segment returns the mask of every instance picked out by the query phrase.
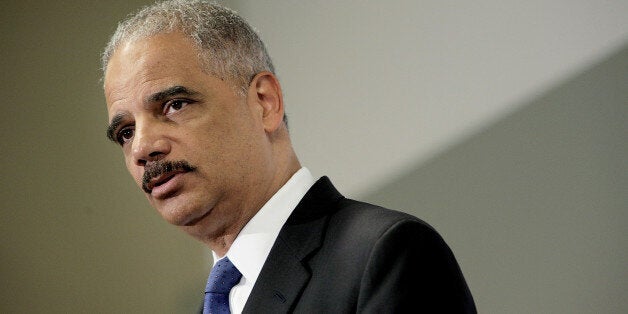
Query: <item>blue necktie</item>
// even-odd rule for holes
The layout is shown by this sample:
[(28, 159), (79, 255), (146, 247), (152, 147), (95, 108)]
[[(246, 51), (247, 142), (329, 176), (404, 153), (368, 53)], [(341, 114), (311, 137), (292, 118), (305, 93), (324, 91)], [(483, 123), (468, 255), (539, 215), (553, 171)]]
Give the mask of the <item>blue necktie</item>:
[(229, 292), (241, 279), (242, 275), (226, 256), (218, 262), (211, 270), (206, 286), (203, 310), (203, 314), (217, 314), (230, 313), (229, 302)]

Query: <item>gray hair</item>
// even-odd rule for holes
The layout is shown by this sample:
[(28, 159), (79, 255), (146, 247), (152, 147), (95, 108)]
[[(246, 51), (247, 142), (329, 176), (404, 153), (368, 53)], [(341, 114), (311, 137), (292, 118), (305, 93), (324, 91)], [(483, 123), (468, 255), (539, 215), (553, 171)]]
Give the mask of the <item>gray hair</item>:
[(206, 71), (210, 74), (232, 83), (238, 94), (245, 95), (251, 80), (257, 74), (263, 71), (269, 71), (274, 73), (274, 67), (263, 42), (253, 28), (234, 11), (216, 4), (200, 0), (185, 1), (181, 0), (170, 0), (156, 3), (150, 6), (145, 7), (119, 24), (104, 51), (102, 57), (102, 68), (104, 72), (112, 55), (121, 44), (142, 39), (159, 34), (180, 31), (191, 39), (199, 49), (199, 57)]

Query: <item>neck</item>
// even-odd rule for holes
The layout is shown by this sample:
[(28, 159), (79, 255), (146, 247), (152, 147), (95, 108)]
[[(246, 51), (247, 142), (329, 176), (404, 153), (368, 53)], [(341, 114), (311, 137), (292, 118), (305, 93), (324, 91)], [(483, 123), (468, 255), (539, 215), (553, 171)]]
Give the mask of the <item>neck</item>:
[(290, 149), (288, 154), (282, 154), (283, 158), (278, 158), (274, 164), (279, 165), (266, 180), (256, 185), (259, 189), (252, 187), (247, 187), (249, 193), (254, 193), (252, 200), (245, 203), (248, 205), (240, 204), (241, 208), (247, 208), (254, 209), (242, 213), (236, 222), (227, 228), (230, 230), (225, 230), (218, 236), (205, 241), (211, 250), (219, 257), (223, 257), (228, 251), (240, 232), (244, 227), (266, 203), (301, 167), (294, 151)]

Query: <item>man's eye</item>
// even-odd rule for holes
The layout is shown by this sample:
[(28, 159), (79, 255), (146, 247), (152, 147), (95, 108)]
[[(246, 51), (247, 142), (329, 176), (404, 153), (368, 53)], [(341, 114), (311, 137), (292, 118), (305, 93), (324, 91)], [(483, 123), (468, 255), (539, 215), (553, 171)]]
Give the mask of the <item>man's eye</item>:
[(117, 135), (117, 140), (120, 145), (123, 145), (131, 140), (134, 134), (134, 129), (129, 127), (128, 127), (119, 131)]
[(172, 101), (167, 102), (164, 107), (164, 115), (168, 115), (180, 110), (189, 104), (189, 101), (185, 100), (170, 100)]

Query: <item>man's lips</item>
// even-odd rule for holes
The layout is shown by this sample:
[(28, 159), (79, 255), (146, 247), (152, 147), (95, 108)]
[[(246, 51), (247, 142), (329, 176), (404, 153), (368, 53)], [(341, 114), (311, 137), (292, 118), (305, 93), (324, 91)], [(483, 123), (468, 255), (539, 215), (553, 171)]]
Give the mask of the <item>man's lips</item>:
[(147, 189), (148, 193), (152, 193), (152, 190), (156, 187), (160, 186), (171, 180), (174, 176), (181, 173), (185, 173), (185, 171), (181, 170), (177, 170), (179, 171), (174, 171), (166, 173), (163, 174), (157, 177), (152, 179), (146, 185), (145, 190), (146, 192)]
[(146, 166), (142, 179), (142, 188), (146, 193), (151, 194), (156, 187), (159, 187), (169, 182), (179, 174), (194, 171), (196, 168), (190, 165), (185, 161), (157, 161)]

